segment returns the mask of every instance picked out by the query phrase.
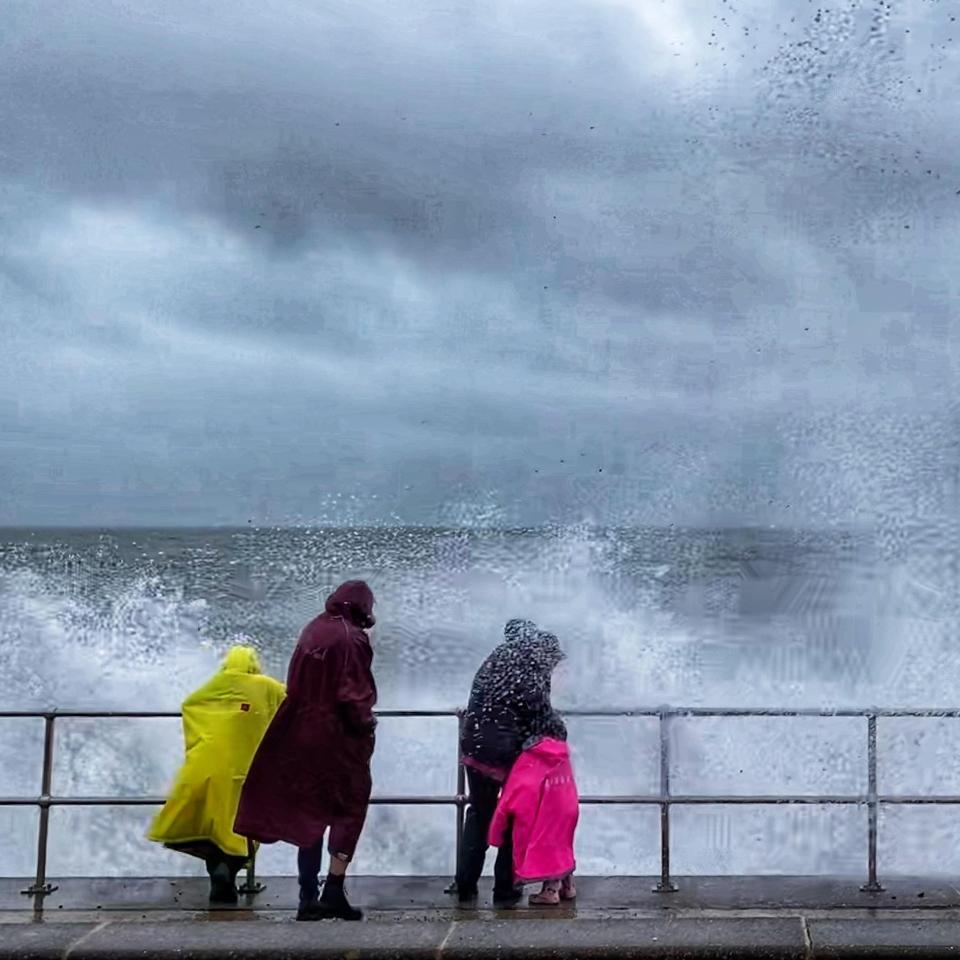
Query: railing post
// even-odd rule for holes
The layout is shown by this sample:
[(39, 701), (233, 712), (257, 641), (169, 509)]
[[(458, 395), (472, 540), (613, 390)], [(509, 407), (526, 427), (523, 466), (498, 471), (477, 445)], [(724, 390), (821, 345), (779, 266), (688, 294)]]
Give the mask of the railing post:
[(50, 810), (51, 806), (53, 761), (55, 738), (55, 713), (44, 714), (44, 743), (42, 765), (41, 794), (38, 802), (39, 818), (35, 882), (21, 893), (34, 898), (34, 913), (39, 918), (43, 912), (45, 897), (59, 888), (47, 882), (46, 876)]
[(252, 840), (248, 840), (248, 861), (246, 867), (246, 874), (244, 884), (238, 888), (239, 893), (249, 896), (253, 896), (261, 892), (266, 889), (266, 884), (257, 881), (256, 876), (256, 847)]
[(461, 747), (464, 718), (464, 712), (461, 708), (457, 710), (458, 731), (457, 748), (456, 813), (456, 875), (459, 876), (462, 861), (463, 835), (465, 819), (466, 795), (466, 786), (465, 769), (462, 762)]
[(456, 710), (457, 724), (457, 766), (456, 781), (455, 860), (455, 879), (444, 889), (447, 894), (455, 894), (457, 890), (457, 877), (459, 877), (462, 860), (463, 835), (465, 818), (465, 810), (467, 802), (465, 769), (462, 762), (461, 749), (464, 715), (463, 708)]
[(658, 713), (659, 721), (660, 785), (659, 795), (660, 801), (660, 879), (653, 891), (662, 893), (675, 892), (677, 888), (670, 876), (670, 776), (669, 722), (672, 715), (667, 709), (663, 709)]
[(867, 810), (868, 816), (868, 882), (860, 888), (865, 892), (882, 892), (884, 888), (877, 880), (877, 848), (879, 803), (878, 798), (877, 765), (877, 717), (874, 713), (867, 716), (868, 722), (867, 750), (868, 780)]

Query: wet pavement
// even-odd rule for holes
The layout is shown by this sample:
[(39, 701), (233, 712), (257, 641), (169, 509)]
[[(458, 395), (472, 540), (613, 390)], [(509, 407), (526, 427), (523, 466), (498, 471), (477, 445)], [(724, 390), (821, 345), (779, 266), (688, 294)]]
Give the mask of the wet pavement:
[[(956, 886), (944, 879), (900, 878), (886, 879), (881, 893), (864, 893), (857, 878), (754, 876), (677, 878), (677, 892), (656, 893), (656, 877), (587, 877), (578, 879), (578, 899), (573, 904), (550, 908), (521, 907), (507, 912), (512, 919), (562, 917), (570, 918), (615, 915), (660, 916), (665, 912), (791, 911), (795, 912), (877, 911), (956, 911), (960, 916), (960, 877)], [(206, 878), (148, 879), (118, 878), (76, 878), (55, 880), (58, 889), (46, 898), (44, 912), (49, 919), (66, 914), (145, 914), (210, 913)], [(410, 915), (436, 920), (451, 920), (495, 914), (489, 892), (484, 890), (474, 909), (463, 910), (445, 890), (450, 878), (432, 877), (349, 877), (348, 894), (374, 918), (397, 919)], [(293, 877), (275, 877), (264, 880), (267, 888), (253, 897), (243, 897), (236, 907), (218, 908), (217, 914), (282, 915), (296, 908), (297, 884)], [(31, 884), (28, 880), (0, 879), (0, 916), (31, 913), (33, 900), (20, 892)]]
[(960, 890), (948, 881), (905, 878), (886, 880), (883, 893), (862, 893), (857, 878), (769, 877), (678, 878), (678, 892), (654, 893), (655, 878), (579, 878), (579, 900), (563, 907), (496, 910), (483, 898), (471, 909), (461, 909), (445, 891), (447, 878), (360, 877), (349, 880), (350, 897), (368, 912), (365, 924), (295, 924), (296, 882), (293, 878), (267, 878), (265, 891), (230, 908), (208, 909), (206, 879), (64, 879), (47, 899), (42, 918), (33, 913), (33, 900), (20, 892), (29, 881), (0, 880), (0, 960), (86, 960), (135, 957), (160, 960), (247, 957), (258, 960), (307, 957), (384, 958), (472, 960), (476, 958), (731, 957), (929, 957), (960, 956)]

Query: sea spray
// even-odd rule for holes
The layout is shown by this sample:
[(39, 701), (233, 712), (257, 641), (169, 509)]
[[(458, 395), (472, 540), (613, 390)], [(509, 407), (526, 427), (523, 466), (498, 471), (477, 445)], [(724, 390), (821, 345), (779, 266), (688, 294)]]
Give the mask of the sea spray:
[[(376, 667), (383, 708), (450, 708), (464, 703), (472, 676), (510, 616), (529, 616), (558, 634), (571, 655), (555, 684), (558, 706), (611, 709), (672, 704), (718, 706), (952, 705), (960, 700), (960, 666), (952, 650), (957, 628), (953, 565), (929, 560), (939, 541), (912, 530), (893, 556), (868, 532), (551, 529), (510, 531), (473, 529), (417, 529), (7, 532), (0, 537), (0, 665), (7, 680), (4, 707), (172, 710), (215, 669), (224, 650), (239, 635), (260, 647), (267, 670), (281, 677), (299, 628), (320, 609), (326, 592), (347, 575), (365, 576), (377, 590)], [(681, 718), (671, 725), (674, 790), (692, 793), (858, 793), (865, 785), (865, 722), (840, 718), (711, 720)], [(672, 817), (675, 872), (863, 872), (866, 816), (860, 807), (704, 807), (677, 808)], [(163, 794), (183, 755), (177, 720), (62, 721), (58, 722), (55, 794)], [(146, 843), (147, 807), (59, 808), (52, 812), (50, 875), (167, 875), (201, 872), (199, 864)], [(573, 719), (570, 739), (584, 793), (652, 794), (658, 789), (658, 730), (652, 718)], [(374, 808), (355, 869), (369, 873), (449, 873), (453, 867), (454, 811), (450, 806)], [(454, 720), (383, 720), (374, 767), (376, 794), (451, 795), (457, 782)], [(960, 791), (959, 721), (883, 721), (880, 726), (882, 792)], [(656, 873), (658, 836), (657, 807), (585, 808), (577, 853), (583, 873)], [(951, 809), (891, 810), (881, 820), (881, 869), (954, 872), (960, 865)], [(3, 794), (37, 795), (43, 734), (38, 720), (0, 725)], [(36, 811), (4, 809), (1, 873), (23, 875), (33, 870)], [(293, 872), (293, 851), (280, 846), (262, 850), (259, 869), (267, 874)], [(920, 603), (917, 583), (946, 599)], [(935, 763), (940, 773), (929, 785), (922, 777)]]

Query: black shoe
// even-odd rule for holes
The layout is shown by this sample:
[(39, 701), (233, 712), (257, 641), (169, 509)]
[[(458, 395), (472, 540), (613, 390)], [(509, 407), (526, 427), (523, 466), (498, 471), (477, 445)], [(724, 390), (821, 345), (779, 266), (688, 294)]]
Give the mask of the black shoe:
[(517, 905), (522, 899), (523, 894), (521, 889), (514, 888), (507, 891), (502, 891), (494, 890), (493, 902), (495, 909), (509, 909)]
[(319, 921), (331, 919), (339, 919), (347, 921), (359, 921), (363, 919), (363, 912), (351, 906), (342, 890), (333, 890), (325, 888), (320, 899), (309, 904), (301, 904), (297, 914), (297, 921)]
[(320, 915), (320, 909), (318, 900), (303, 902), (299, 904), (296, 917), (297, 921), (308, 921), (325, 919), (325, 917)]
[(209, 901), (213, 904), (233, 905), (238, 903), (239, 897), (235, 882), (229, 868), (226, 864), (219, 864), (210, 875), (210, 892)]

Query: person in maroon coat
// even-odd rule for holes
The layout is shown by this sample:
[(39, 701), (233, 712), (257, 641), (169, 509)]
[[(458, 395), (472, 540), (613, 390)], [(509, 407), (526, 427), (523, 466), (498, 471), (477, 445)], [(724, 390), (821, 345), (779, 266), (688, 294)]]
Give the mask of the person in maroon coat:
[[(375, 623), (373, 593), (364, 581), (347, 581), (326, 600), (325, 611), (304, 627), (289, 665), (286, 698), (271, 723), (257, 751), (242, 791), (235, 827), (237, 833), (263, 843), (286, 842), (297, 846), (300, 889), (298, 920), (362, 919), (362, 912), (351, 907), (344, 893), (344, 876), (355, 851), (366, 817), (371, 791), (370, 761), (374, 750), (376, 688), (371, 669), (373, 653), (366, 631)], [(327, 832), (331, 866), (320, 897), (318, 874), (322, 864), (324, 837)]]

